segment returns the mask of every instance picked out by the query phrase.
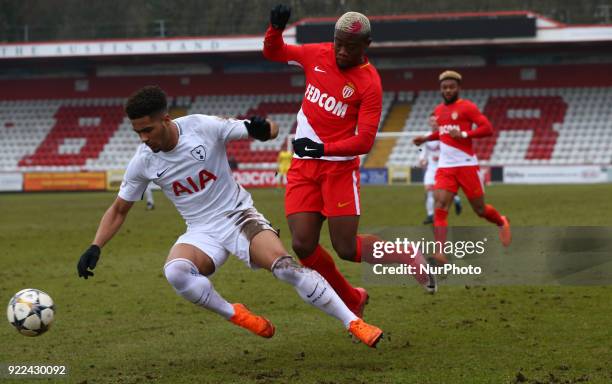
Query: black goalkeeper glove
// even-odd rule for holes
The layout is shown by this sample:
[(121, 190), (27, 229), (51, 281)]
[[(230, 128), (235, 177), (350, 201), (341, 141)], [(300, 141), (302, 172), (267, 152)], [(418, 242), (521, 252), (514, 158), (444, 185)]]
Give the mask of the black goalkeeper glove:
[(100, 256), (101, 250), (97, 245), (91, 245), (82, 255), (77, 265), (78, 275), (86, 279), (90, 276), (94, 276), (94, 273), (87, 269), (94, 269)]
[(284, 30), (288, 21), (290, 17), (291, 12), (291, 8), (283, 4), (279, 4), (272, 8), (270, 15), (270, 23), (274, 29), (280, 30)]
[(266, 141), (270, 139), (271, 135), (271, 127), (269, 122), (264, 118), (260, 116), (252, 116), (249, 120), (244, 122), (245, 125), (250, 136), (258, 140), (262, 141)]
[(300, 139), (293, 140), (292, 143), (295, 153), (300, 157), (304, 157), (321, 158), (324, 154), (324, 144), (315, 142), (308, 138), (298, 138)]

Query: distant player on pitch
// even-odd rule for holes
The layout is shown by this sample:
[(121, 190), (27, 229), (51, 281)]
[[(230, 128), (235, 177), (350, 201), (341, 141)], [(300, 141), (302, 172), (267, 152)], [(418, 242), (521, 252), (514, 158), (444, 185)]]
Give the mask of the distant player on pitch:
[(282, 188), (287, 182), (287, 174), (289, 170), (293, 153), (287, 149), (279, 151), (277, 158), (277, 188)]
[[(491, 124), (474, 103), (466, 99), (459, 98), (460, 89), (462, 78), (460, 74), (454, 71), (446, 71), (439, 75), (440, 88), (443, 100), (433, 111), (438, 130), (427, 136), (418, 136), (413, 139), (413, 143), (418, 146), (426, 142), (440, 140), (440, 157), (435, 178), (434, 193), (435, 202), (434, 221), (434, 228), (435, 240), (444, 243), (446, 239), (448, 209), (460, 186), (468, 199), (475, 213), (486, 220), (499, 226), (499, 236), (503, 245), (508, 246), (511, 242), (511, 232), (509, 222), (506, 217), (501, 215), (491, 204), (485, 204), (483, 186), (478, 173), (479, 169), (477, 158), (473, 149), (472, 139), (490, 136), (493, 132)], [(437, 263), (442, 264), (449, 262), (443, 252), (436, 252), (433, 256)]]
[[(285, 200), (285, 211), (292, 236), (292, 245), (302, 264), (317, 271), (326, 278), (353, 312), (361, 316), (368, 297), (366, 289), (353, 287), (338, 270), (331, 256), (318, 242), (323, 222), (327, 218), (332, 245), (339, 256), (346, 261), (373, 263), (400, 263), (418, 266), (425, 262), (421, 254), (387, 254), (381, 259), (372, 258), (373, 244), (381, 240), (378, 236), (357, 234), (361, 211), (359, 191), (359, 155), (368, 153), (373, 145), (380, 119), (382, 107), (382, 90), (380, 76), (364, 54), (371, 42), (369, 19), (361, 13), (347, 12), (336, 21), (333, 43), (294, 45), (285, 44), (282, 33), (290, 17), (290, 8), (279, 4), (271, 10), (270, 25), (265, 34), (263, 55), (270, 60), (299, 65), (305, 72), (306, 88), (300, 110), (297, 115), (297, 128), (293, 145), (295, 155), (289, 169)], [(418, 282), (429, 292), (435, 292), (436, 284), (433, 275), (420, 273), (415, 275)]]
[[(423, 222), (423, 224), (433, 224), (434, 206), (434, 191), (435, 175), (438, 168), (438, 162), (440, 154), (440, 141), (436, 140), (426, 142), (423, 146), (419, 155), (419, 165), (425, 169), (424, 178), (425, 198), (426, 218)], [(456, 214), (460, 215), (462, 211), (462, 207), (461, 200), (459, 195), (455, 195), (453, 199)], [(433, 132), (437, 131), (438, 127), (434, 116), (431, 116), (429, 120), (429, 124)]]
[(225, 263), (231, 252), (248, 266), (266, 268), (277, 278), (293, 286), (302, 299), (342, 321), (349, 332), (369, 346), (374, 347), (382, 336), (382, 331), (355, 316), (323, 278), (316, 272), (298, 265), (284, 248), (276, 232), (254, 206), (250, 194), (234, 181), (228, 162), (225, 146), (228, 141), (250, 137), (264, 141), (278, 136), (278, 125), (256, 116), (248, 120), (225, 119), (203, 115), (189, 115), (173, 120), (169, 117), (166, 94), (159, 88), (151, 86), (140, 90), (130, 97), (125, 108), (135, 133), (139, 135), (142, 142), (128, 166), (117, 198), (103, 216), (92, 244), (81, 257), (77, 266), (79, 276), (86, 278), (94, 275), (89, 269), (95, 268), (101, 249), (118, 231), (134, 202), (140, 199), (149, 182), (153, 180), (173, 203), (187, 224), (187, 231), (179, 237), (168, 256), (164, 268), (166, 278), (180, 296), (195, 304), (215, 312), (231, 322), (267, 339), (274, 335), (275, 329), (270, 321), (251, 312), (242, 303), (230, 304), (214, 288), (208, 277)]
[(155, 206), (154, 198), (151, 184), (149, 184), (146, 189), (144, 194), (146, 201), (146, 210), (154, 210)]

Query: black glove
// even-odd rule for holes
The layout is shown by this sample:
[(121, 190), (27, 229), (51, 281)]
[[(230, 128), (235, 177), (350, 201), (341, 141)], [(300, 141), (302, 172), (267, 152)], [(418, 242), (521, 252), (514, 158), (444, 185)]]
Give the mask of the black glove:
[(308, 138), (298, 138), (300, 139), (293, 140), (292, 143), (295, 153), (300, 157), (304, 157), (321, 158), (324, 154), (324, 144), (315, 142)]
[(270, 123), (264, 118), (260, 116), (252, 116), (249, 120), (244, 122), (245, 125), (250, 136), (258, 140), (262, 141), (266, 141), (270, 139), (271, 135), (271, 130)]
[(87, 269), (94, 269), (100, 256), (101, 250), (97, 245), (91, 245), (82, 255), (77, 265), (78, 275), (86, 279), (90, 276), (94, 276), (94, 273)]
[(288, 21), (290, 17), (291, 12), (291, 8), (283, 4), (279, 4), (272, 8), (270, 15), (270, 23), (274, 29), (280, 30), (284, 30)]

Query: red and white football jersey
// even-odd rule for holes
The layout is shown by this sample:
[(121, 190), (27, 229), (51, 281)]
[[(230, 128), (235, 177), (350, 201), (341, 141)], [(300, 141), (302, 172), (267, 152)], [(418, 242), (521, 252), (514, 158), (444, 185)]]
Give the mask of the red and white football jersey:
[[(433, 114), (436, 120), (438, 127), (438, 131), (429, 136), (427, 140), (440, 140), (440, 155), (438, 165), (439, 168), (443, 168), (463, 166), (471, 166), (478, 165), (477, 158), (473, 149), (472, 140), (474, 138), (486, 137), (493, 134), (491, 124), (474, 103), (466, 99), (460, 99), (450, 104), (441, 103), (434, 109)], [(453, 138), (448, 134), (452, 130), (459, 130), (467, 133), (467, 138)], [(473, 125), (477, 126), (473, 130)]]
[(306, 88), (300, 111), (298, 112), (296, 138), (306, 137), (316, 142), (325, 143), (325, 160), (344, 160), (351, 159), (358, 155), (368, 153), (373, 144), (380, 120), (382, 105), (382, 88), (380, 78), (375, 68), (367, 61), (361, 65), (342, 70), (336, 64), (333, 43), (294, 45), (285, 44), (282, 38), (282, 31), (269, 27), (266, 33), (264, 44), (264, 56), (270, 60), (299, 65), (305, 70)]

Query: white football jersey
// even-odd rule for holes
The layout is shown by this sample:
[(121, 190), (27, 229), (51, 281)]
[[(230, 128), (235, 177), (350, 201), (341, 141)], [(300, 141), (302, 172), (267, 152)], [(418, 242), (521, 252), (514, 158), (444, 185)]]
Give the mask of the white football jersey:
[(420, 160), (426, 159), (427, 163), (427, 169), (437, 169), (440, 156), (440, 141), (436, 140), (434, 141), (429, 141), (424, 144), (422, 150), (420, 154)]
[(227, 141), (248, 138), (248, 133), (243, 120), (227, 119), (211, 116), (195, 114), (182, 117), (174, 120), (179, 130), (178, 145), (169, 152), (160, 151), (155, 154), (146, 144), (141, 144), (128, 165), (118, 196), (127, 201), (135, 201), (141, 199), (150, 180), (159, 186), (176, 207), (179, 212), (189, 226), (214, 224), (215, 218), (232, 210), (252, 207), (253, 203), (250, 194), (235, 181), (228, 163), (225, 146)]

